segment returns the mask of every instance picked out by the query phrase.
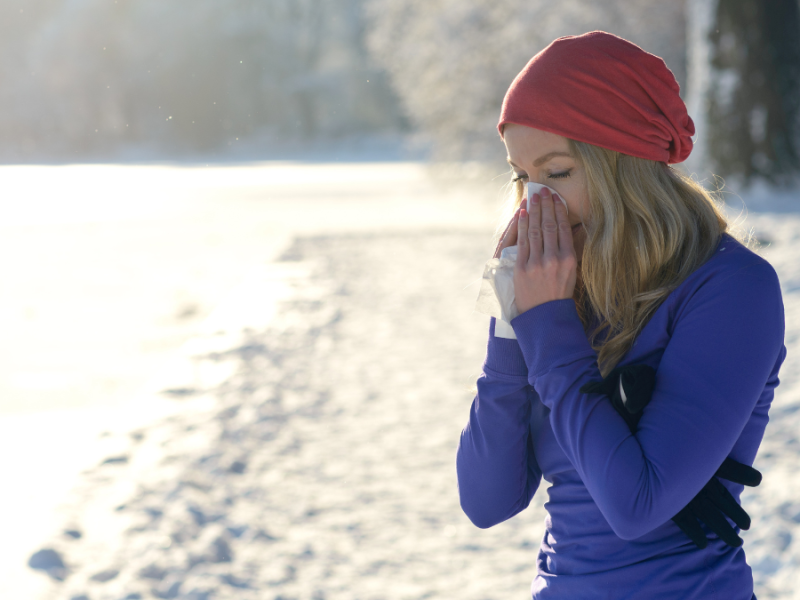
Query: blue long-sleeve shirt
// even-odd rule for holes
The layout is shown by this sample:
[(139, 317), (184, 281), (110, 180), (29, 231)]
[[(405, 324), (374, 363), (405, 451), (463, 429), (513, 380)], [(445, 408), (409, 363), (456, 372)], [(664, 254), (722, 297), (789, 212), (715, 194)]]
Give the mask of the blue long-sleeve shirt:
[[(495, 338), (493, 318), (483, 371), (456, 457), (461, 507), (476, 526), (486, 528), (510, 518), (528, 506), (543, 477), (549, 483), (545, 534), (538, 554), (537, 574), (531, 586), (533, 599), (751, 600), (754, 582), (742, 548), (729, 547), (707, 528), (708, 547), (699, 550), (670, 519), (696, 495), (727, 457), (752, 466), (766, 426), (780, 367), (785, 357), (783, 304), (777, 275), (769, 264), (725, 233), (713, 256), (671, 293), (653, 315), (619, 365), (646, 364), (657, 370), (654, 392), (634, 435), (605, 395), (579, 392), (581, 385), (601, 379), (595, 351), (591, 347), (572, 298), (548, 302), (523, 313), (511, 322), (518, 340)], [(721, 480), (738, 501), (743, 486)]]

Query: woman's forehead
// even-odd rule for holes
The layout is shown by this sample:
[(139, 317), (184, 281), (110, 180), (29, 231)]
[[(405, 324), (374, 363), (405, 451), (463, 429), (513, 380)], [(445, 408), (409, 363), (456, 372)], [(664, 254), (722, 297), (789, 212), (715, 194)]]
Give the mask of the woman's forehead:
[(504, 130), (504, 140), (508, 153), (508, 161), (514, 166), (524, 167), (530, 165), (539, 166), (548, 160), (557, 156), (572, 157), (567, 139), (559, 135), (525, 126), (513, 124), (507, 124)]

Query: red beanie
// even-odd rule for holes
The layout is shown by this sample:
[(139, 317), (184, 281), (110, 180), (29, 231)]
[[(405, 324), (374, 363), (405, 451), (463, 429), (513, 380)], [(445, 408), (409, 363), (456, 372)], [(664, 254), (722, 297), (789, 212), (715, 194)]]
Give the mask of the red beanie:
[(505, 96), (498, 127), (502, 137), (504, 124), (514, 123), (550, 132), (569, 138), (642, 158), (674, 164), (684, 161), (693, 149), (691, 137), (695, 132), (694, 125), (679, 94), (679, 85), (662, 59), (619, 37), (605, 32), (597, 31), (578, 36), (568, 36), (557, 39), (533, 58), (513, 81)]

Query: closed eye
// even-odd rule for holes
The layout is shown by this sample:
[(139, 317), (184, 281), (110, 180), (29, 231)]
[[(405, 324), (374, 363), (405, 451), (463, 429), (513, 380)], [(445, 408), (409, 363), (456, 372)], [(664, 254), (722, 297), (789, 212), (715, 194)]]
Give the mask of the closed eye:
[[(553, 173), (546, 175), (550, 179), (563, 179), (567, 178), (571, 176), (571, 169), (565, 172), (557, 173)], [(512, 183), (520, 182), (524, 180), (528, 179), (528, 175), (517, 175), (511, 179)]]

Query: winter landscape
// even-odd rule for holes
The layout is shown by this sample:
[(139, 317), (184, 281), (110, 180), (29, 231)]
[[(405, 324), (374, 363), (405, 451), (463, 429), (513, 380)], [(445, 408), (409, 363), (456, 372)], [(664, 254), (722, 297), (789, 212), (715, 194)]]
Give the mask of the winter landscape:
[[(239, 243), (253, 242), (252, 250), (263, 252), (227, 291), (194, 325), (179, 348), (164, 355), (170, 368), (141, 392), (118, 409), (134, 422), (77, 427), (79, 435), (92, 436), (67, 493), (51, 502), (47, 531), (32, 525), (19, 531), (5, 560), (2, 596), (53, 599), (249, 598), (296, 599), (524, 598), (535, 570), (534, 560), (543, 531), (543, 492), (519, 517), (485, 532), (470, 524), (458, 506), (453, 456), (483, 357), (487, 322), (472, 311), (482, 266), (489, 253), (501, 185), (432, 178), (423, 164), (315, 165), (303, 191), (279, 184), (313, 165), (262, 165), (242, 168), (203, 203), (212, 219), (214, 201), (239, 215)], [(743, 537), (760, 598), (799, 598), (794, 582), (800, 559), (800, 484), (794, 473), (798, 448), (800, 385), (797, 378), (800, 337), (800, 213), (787, 211), (791, 198), (760, 198), (754, 193), (751, 210), (738, 221), (763, 242), (761, 253), (774, 265), (782, 281), (786, 310), (788, 355), (765, 438), (755, 466), (764, 472), (764, 483), (742, 497), (755, 523)], [(236, 203), (232, 181), (250, 180), (249, 211)], [(35, 504), (14, 506), (13, 522), (36, 522)], [(154, 177), (161, 170), (133, 166), (138, 180)], [(148, 220), (141, 216), (115, 225), (119, 232)], [(732, 217), (741, 215), (741, 199), (728, 197)], [(144, 253), (154, 269), (167, 257)], [(225, 183), (225, 172), (196, 174)], [(67, 455), (72, 436), (61, 436)], [(39, 471), (47, 475), (49, 460), (42, 460)], [(196, 300), (203, 300), (198, 274)], [(150, 213), (152, 225), (165, 216)], [(169, 411), (152, 399), (170, 403)]]
[(509, 170), (495, 126), (505, 89), (531, 57), (559, 36), (601, 29), (623, 36), (666, 60), (696, 125), (695, 150), (684, 167), (712, 189), (725, 179), (725, 212), (778, 272), (784, 293), (787, 356), (756, 465), (764, 482), (741, 497), (754, 522), (743, 537), (759, 600), (800, 600), (800, 478), (796, 473), (800, 444), (800, 10), (796, 0), (752, 1), (548, 0), (186, 0), (0, 0), (0, 332), (0, 453), (5, 484), (0, 510), (5, 517), (0, 555), (0, 600), (382, 600), (527, 598), (543, 529), (545, 488), (522, 514), (489, 530), (476, 529), (459, 509), (454, 457), (486, 349), (487, 318), (473, 311), (484, 262), (491, 255)]

